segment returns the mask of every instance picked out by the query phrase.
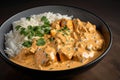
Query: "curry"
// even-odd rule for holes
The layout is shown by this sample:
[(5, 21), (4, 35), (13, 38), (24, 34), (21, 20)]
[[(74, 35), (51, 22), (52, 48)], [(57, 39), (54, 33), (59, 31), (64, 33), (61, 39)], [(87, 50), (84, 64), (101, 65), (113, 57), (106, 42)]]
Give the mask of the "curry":
[(60, 19), (55, 21), (50, 24), (50, 28), (48, 32), (39, 38), (32, 38), (32, 40), (31, 45), (25, 45), (29, 43), (29, 42), (22, 44), (25, 46), (27, 46), (20, 50), (19, 54), (14, 57), (11, 57), (11, 60), (16, 63), (26, 67), (34, 69), (47, 70), (62, 70), (76, 67), (84, 65), (98, 57), (102, 52), (104, 48), (104, 44), (105, 42), (103, 37), (100, 32), (95, 28), (97, 27), (89, 22), (84, 22), (77, 18), (78, 19), (71, 19), (73, 20), (65, 19)]

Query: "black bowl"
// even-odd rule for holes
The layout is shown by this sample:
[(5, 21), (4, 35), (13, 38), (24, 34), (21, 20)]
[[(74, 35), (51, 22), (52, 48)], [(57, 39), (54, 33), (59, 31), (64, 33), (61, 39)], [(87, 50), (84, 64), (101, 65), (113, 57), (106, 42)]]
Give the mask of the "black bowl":
[[(95, 64), (101, 60), (108, 52), (111, 46), (112, 42), (112, 40), (111, 31), (109, 27), (101, 18), (90, 12), (86, 10), (79, 8), (67, 6), (54, 6), (50, 5), (52, 6), (43, 6), (30, 9), (26, 10), (15, 15), (10, 18), (1, 25), (0, 30), (0, 54), (3, 59), (12, 66), (18, 70), (25, 72), (27, 73), (25, 74), (28, 74), (39, 77), (46, 78), (46, 77), (49, 78), (54, 78), (67, 77), (65, 76), (69, 77), (74, 74), (77, 73), (81, 73), (87, 70), (93, 66)], [(104, 51), (99, 57), (85, 65), (78, 67), (66, 70), (52, 71), (36, 70), (24, 67), (14, 63), (11, 61), (10, 61), (8, 57), (4, 51), (5, 47), (5, 37), (4, 35), (9, 32), (12, 28), (11, 23), (15, 21), (20, 19), (21, 17), (25, 17), (35, 14), (43, 13), (44, 12), (51, 12), (63, 14), (66, 14), (70, 16), (72, 15), (77, 18), (79, 18), (84, 21), (89, 21), (97, 26), (97, 30), (99, 30), (101, 32), (105, 39), (105, 47)]]

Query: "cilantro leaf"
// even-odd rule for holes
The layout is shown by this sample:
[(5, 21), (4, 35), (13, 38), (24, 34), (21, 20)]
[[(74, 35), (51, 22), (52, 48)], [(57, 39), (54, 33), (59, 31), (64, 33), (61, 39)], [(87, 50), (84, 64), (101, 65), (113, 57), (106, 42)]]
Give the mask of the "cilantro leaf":
[(45, 41), (43, 38), (39, 38), (41, 39), (38, 39), (36, 45), (41, 46), (45, 45), (46, 42)]
[(35, 33), (35, 36), (43, 37), (44, 35), (44, 34), (38, 31)]
[(32, 43), (31, 41), (25, 41), (22, 45), (26, 47), (31, 47)]
[(19, 25), (18, 25), (14, 28), (17, 30), (18, 30), (22, 27)]
[(31, 17), (26, 17), (27, 20), (30, 21)]
[(44, 16), (41, 18), (41, 21), (45, 22), (43, 23), (46, 24), (50, 24), (49, 20)]

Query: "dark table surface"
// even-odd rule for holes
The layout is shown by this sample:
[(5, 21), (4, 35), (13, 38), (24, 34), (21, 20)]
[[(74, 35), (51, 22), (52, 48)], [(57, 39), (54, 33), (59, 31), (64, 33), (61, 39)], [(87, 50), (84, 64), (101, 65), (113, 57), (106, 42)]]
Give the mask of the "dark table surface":
[[(86, 72), (85, 73), (76, 75), (75, 77), (70, 79), (71, 80), (120, 80), (120, 35), (120, 3), (116, 0), (107, 0), (109, 1), (101, 0), (67, 0), (69, 1), (62, 0), (64, 1), (58, 0), (59, 1), (55, 0), (12, 0), (6, 1), (8, 0), (2, 0), (5, 2), (0, 2), (0, 25), (6, 20), (13, 15), (19, 12), (30, 8), (39, 6), (44, 5), (49, 5), (53, 4), (57, 5), (58, 4), (65, 5), (74, 6), (86, 9), (96, 14), (102, 18), (110, 27), (112, 31), (113, 37), (113, 43), (111, 48), (107, 55), (105, 56), (103, 60), (99, 62), (96, 66)], [(24, 73), (22, 74), (19, 73), (12, 68), (0, 58), (0, 80), (32, 80), (30, 76), (25, 76)]]

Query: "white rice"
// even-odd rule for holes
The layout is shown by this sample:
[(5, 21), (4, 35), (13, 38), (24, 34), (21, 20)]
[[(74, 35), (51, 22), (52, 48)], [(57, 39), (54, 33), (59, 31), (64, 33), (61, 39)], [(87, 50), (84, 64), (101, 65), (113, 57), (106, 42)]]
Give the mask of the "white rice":
[(30, 25), (33, 26), (43, 25), (43, 22), (41, 20), (42, 16), (46, 16), (47, 18), (50, 22), (51, 23), (56, 20), (64, 18), (67, 19), (71, 19), (72, 17), (73, 16), (63, 15), (62, 15), (58, 13), (48, 12), (44, 12), (46, 13), (42, 13), (37, 15), (31, 15), (30, 21), (27, 20), (26, 17), (24, 17), (19, 20), (12, 23), (13, 27), (13, 31), (12, 29), (9, 33), (5, 34), (5, 40), (6, 40), (5, 44), (6, 48), (5, 52), (11, 57), (12, 57), (18, 54), (21, 49), (23, 48), (22, 44), (26, 39), (26, 37), (22, 35), (20, 35), (19, 31), (16, 31), (15, 27), (18, 25), (23, 26), (21, 27), (28, 28), (26, 27)]

